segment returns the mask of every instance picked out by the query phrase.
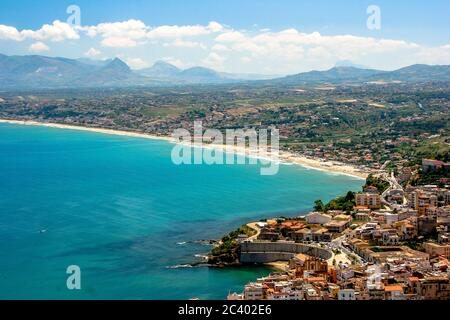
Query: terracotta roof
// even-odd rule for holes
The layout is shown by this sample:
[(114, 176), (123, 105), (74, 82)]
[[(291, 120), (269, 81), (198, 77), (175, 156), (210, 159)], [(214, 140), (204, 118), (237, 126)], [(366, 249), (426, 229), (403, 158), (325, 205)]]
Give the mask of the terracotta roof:
[(402, 291), (403, 293), (403, 289), (402, 286), (398, 285), (393, 285), (389, 286), (385, 286), (384, 290), (387, 292), (398, 291)]
[(309, 278), (304, 278), (305, 281), (312, 282), (322, 282), (326, 281), (325, 278), (321, 277), (307, 277)]

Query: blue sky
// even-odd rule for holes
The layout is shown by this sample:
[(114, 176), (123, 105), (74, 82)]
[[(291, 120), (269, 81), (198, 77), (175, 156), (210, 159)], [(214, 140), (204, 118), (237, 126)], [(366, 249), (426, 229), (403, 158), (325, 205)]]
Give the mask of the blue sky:
[[(81, 8), (81, 26), (96, 26), (102, 23), (126, 22), (132, 19), (143, 23), (147, 31), (163, 26), (206, 26), (213, 21), (224, 27), (219, 31), (201, 32), (195, 35), (179, 33), (162, 38), (135, 37), (133, 42), (118, 44), (118, 38), (130, 37), (126, 33), (114, 34), (114, 41), (105, 40), (105, 34), (96, 33), (96, 37), (86, 37), (81, 30), (79, 39), (70, 38), (56, 41), (50, 36), (22, 36), (13, 40), (11, 36), (0, 34), (0, 52), (8, 54), (30, 54), (30, 52), (71, 57), (89, 56), (101, 59), (119, 56), (136, 68), (146, 66), (160, 59), (171, 61), (183, 68), (196, 64), (212, 67), (226, 71), (239, 71), (266, 73), (286, 73), (331, 67), (336, 61), (354, 57), (355, 63), (386, 69), (393, 69), (407, 63), (449, 63), (450, 25), (448, 18), (450, 10), (450, 0), (419, 1), (415, 0), (368, 0), (318, 0), (312, 1), (290, 0), (194, 0), (190, 1), (174, 0), (118, 0), (114, 1), (58, 0), (22, 1), (0, 1), (0, 25), (14, 28), (20, 31), (26, 29), (37, 31), (45, 24), (52, 24), (56, 19), (64, 23), (68, 16), (65, 9), (73, 3)], [(371, 30), (367, 28), (367, 7), (373, 4), (381, 9), (381, 30)], [(220, 33), (238, 32), (246, 36), (217, 42)], [(290, 35), (288, 40), (280, 33), (287, 30), (295, 30), (300, 34)], [(264, 47), (260, 36), (274, 45)], [(383, 39), (399, 43), (375, 42)], [(352, 36), (357, 38), (347, 40), (341, 36)], [(268, 59), (267, 53), (274, 53), (273, 59)], [(319, 40), (313, 36), (317, 33), (323, 37)], [(350, 46), (346, 52), (343, 48), (347, 42)], [(411, 60), (401, 58), (405, 55), (411, 56)]]

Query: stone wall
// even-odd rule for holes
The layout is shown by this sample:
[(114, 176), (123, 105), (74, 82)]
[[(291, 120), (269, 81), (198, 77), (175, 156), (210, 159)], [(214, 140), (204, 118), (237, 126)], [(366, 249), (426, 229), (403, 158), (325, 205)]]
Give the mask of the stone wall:
[(329, 250), (316, 246), (299, 243), (281, 241), (277, 242), (259, 241), (252, 242), (247, 242), (241, 243), (241, 248), (240, 263), (265, 263), (279, 261), (287, 261), (294, 257), (297, 254), (301, 253), (323, 259), (327, 260), (331, 258), (332, 254)]

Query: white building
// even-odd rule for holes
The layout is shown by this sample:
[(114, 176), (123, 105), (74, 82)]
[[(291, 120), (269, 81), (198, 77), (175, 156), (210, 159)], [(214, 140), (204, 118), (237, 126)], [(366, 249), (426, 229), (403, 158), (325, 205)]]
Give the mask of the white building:
[(356, 300), (355, 291), (354, 289), (340, 289), (338, 293), (338, 300), (346, 301), (351, 300)]
[(313, 212), (305, 216), (305, 219), (308, 224), (318, 224), (322, 225), (328, 223), (332, 218), (330, 215), (324, 214), (317, 212)]

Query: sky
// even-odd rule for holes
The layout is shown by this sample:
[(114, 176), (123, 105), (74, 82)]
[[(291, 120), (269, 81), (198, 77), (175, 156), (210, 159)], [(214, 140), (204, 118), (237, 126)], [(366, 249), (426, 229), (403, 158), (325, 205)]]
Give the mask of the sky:
[(439, 64), (450, 64), (450, 1), (446, 0), (370, 0), (316, 0), (312, 1), (292, 0), (163, 0), (89, 0), (42, 0), (38, 1), (26, 0), (17, 1), (1, 0), (0, 5), (0, 53), (11, 55), (22, 55), (35, 54), (73, 58), (105, 59), (119, 57), (134, 69), (147, 68), (160, 59), (182, 68), (186, 68), (199, 65), (227, 72), (269, 74), (290, 74), (312, 70), (325, 70), (343, 61), (378, 69), (391, 70), (416, 63)]

